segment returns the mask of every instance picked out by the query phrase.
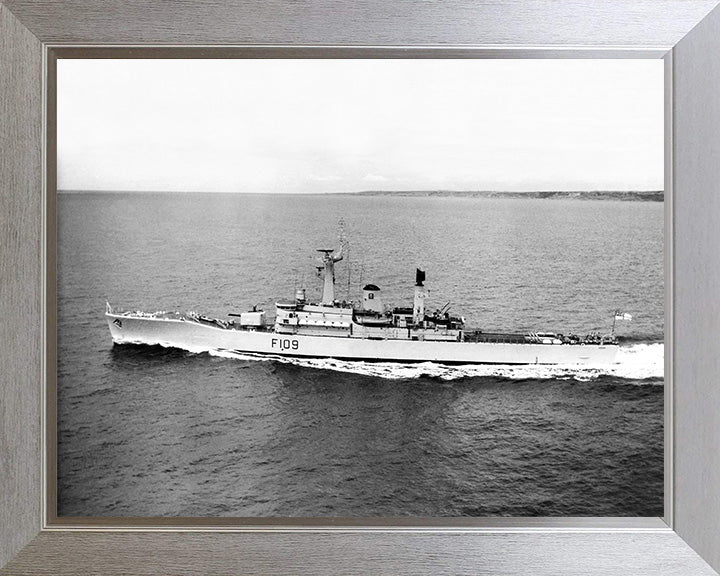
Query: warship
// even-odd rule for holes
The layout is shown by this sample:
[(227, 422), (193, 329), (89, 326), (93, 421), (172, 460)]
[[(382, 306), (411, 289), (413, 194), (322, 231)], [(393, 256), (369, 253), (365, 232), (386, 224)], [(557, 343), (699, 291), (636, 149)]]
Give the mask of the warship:
[(616, 312), (611, 332), (603, 336), (594, 331), (583, 337), (552, 332), (507, 333), (465, 329), (465, 317), (451, 314), (447, 305), (432, 312), (426, 311), (425, 302), (428, 295), (425, 285), (426, 276), (424, 270), (416, 269), (413, 307), (388, 307), (384, 305), (379, 286), (366, 283), (359, 302), (337, 300), (335, 293), (335, 264), (342, 260), (346, 245), (343, 241), (339, 250), (320, 249), (318, 273), (322, 278), (322, 296), (319, 302), (308, 301), (305, 288), (298, 288), (292, 300), (276, 302), (274, 320), (265, 311), (256, 307), (246, 312), (228, 314), (229, 321), (191, 312), (165, 312), (119, 311), (107, 303), (105, 315), (114, 344), (136, 344), (159, 345), (193, 351), (197, 350), (231, 352), (247, 355), (370, 361), (454, 364), (613, 364), (619, 347), (615, 331), (615, 319), (631, 319), (630, 315)]

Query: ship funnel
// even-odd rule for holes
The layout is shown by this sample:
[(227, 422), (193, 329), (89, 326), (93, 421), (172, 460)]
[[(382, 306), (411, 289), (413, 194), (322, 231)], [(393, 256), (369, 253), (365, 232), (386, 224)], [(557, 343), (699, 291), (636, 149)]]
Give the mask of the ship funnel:
[(306, 292), (304, 288), (299, 288), (296, 290), (295, 297), (297, 303), (304, 303), (306, 299)]
[(427, 293), (423, 285), (425, 278), (425, 272), (419, 269), (416, 269), (416, 279), (413, 309), (413, 321), (415, 325), (417, 325), (424, 321), (425, 313), (425, 308), (424, 301), (427, 296)]
[(363, 287), (363, 310), (380, 313), (384, 313), (384, 308), (379, 288), (373, 284), (369, 284)]

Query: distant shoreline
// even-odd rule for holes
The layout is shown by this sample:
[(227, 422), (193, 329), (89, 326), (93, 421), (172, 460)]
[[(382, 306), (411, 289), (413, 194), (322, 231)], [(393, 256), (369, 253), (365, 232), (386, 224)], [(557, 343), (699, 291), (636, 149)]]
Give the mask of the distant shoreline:
[(221, 194), (291, 196), (352, 196), (373, 197), (380, 196), (482, 198), (542, 199), (612, 200), (627, 201), (664, 202), (664, 191), (605, 191), (601, 190), (591, 191), (529, 191), (525, 192), (511, 191), (464, 191), (442, 190), (408, 190), (404, 191), (372, 190), (353, 192), (307, 193), (262, 193), (240, 192), (204, 192), (182, 191), (128, 191), (58, 190), (58, 194)]
[(506, 191), (452, 191), (438, 190), (434, 191), (366, 191), (354, 193), (354, 195), (365, 196), (388, 196), (393, 195), (407, 197), (457, 197), (480, 198), (514, 198), (553, 199), (570, 199), (595, 200), (608, 199), (630, 201), (664, 201), (664, 191), (605, 191), (601, 190), (593, 191), (530, 191), (526, 192)]

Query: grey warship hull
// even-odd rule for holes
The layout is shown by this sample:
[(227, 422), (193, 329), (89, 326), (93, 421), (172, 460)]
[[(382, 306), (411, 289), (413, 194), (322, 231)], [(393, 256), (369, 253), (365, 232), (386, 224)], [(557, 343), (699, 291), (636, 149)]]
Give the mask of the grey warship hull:
[(457, 341), (422, 339), (376, 339), (360, 335), (314, 335), (276, 332), (273, 328), (268, 330), (238, 328), (178, 314), (139, 315), (131, 312), (121, 313), (107, 312), (106, 317), (114, 343), (120, 344), (136, 344), (159, 345), (192, 351), (213, 350), (250, 354), (307, 358), (332, 358), (340, 360), (379, 361), (416, 363), (429, 362), (448, 364), (611, 364), (615, 361), (618, 344), (583, 344)]

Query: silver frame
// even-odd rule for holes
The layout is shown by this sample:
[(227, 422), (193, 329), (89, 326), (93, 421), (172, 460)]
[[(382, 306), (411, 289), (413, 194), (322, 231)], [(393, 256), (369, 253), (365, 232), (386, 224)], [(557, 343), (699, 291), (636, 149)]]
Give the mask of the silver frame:
[[(244, 568), (256, 572), (273, 565), (280, 571), (297, 573), (338, 572), (351, 564), (365, 571), (394, 564), (397, 574), (408, 567), (439, 572), (457, 572), (463, 565), (480, 569), (485, 573), (521, 573), (531, 564), (537, 573), (556, 573), (559, 565), (576, 572), (592, 574), (592, 565), (614, 562), (604, 573), (617, 575), (633, 568), (634, 573), (713, 574), (712, 570), (679, 538), (676, 529), (675, 478), (675, 456), (674, 387), (676, 367), (673, 361), (675, 325), (675, 215), (674, 211), (675, 167), (674, 89), (675, 83), (672, 43), (658, 47), (657, 43), (644, 46), (559, 47), (435, 46), (386, 47), (330, 46), (238, 46), (243, 50), (274, 51), (277, 55), (322, 49), (326, 55), (360, 51), (380, 58), (398, 52), (417, 58), (429, 54), (456, 57), (664, 57), (666, 69), (666, 201), (665, 205), (666, 309), (666, 422), (673, 423), (665, 429), (666, 479), (665, 523), (658, 519), (454, 519), (387, 519), (378, 522), (314, 520), (291, 525), (286, 522), (235, 524), (212, 520), (199, 524), (192, 522), (121, 523), (84, 521), (61, 527), (46, 515), (47, 505), (41, 488), (42, 514), (25, 494), (9, 494), (13, 510), (28, 510), (19, 517), (8, 516), (7, 529), (0, 521), (0, 537), (8, 530), (31, 532), (34, 524), (37, 537), (4, 569), (13, 572), (38, 571), (42, 565), (51, 573), (73, 569), (76, 573), (95, 571), (98, 567), (145, 566), (133, 562), (132, 554), (156, 552), (159, 559), (149, 563), (148, 573), (162, 573), (174, 559), (161, 551), (168, 544), (181, 558), (183, 545), (204, 541), (213, 552), (212, 560), (238, 573), (238, 545), (256, 554)], [(695, 537), (690, 543), (717, 567), (719, 558), (707, 544), (719, 543), (711, 534), (708, 541)], [(42, 78), (50, 61), (49, 50), (71, 48), (70, 44), (40, 42)], [(298, 550), (310, 554), (315, 564), (300, 567), (288, 562), (287, 550)], [(8, 538), (9, 545), (0, 544), (0, 566), (22, 547), (17, 538)], [(459, 537), (471, 544), (460, 546), (464, 556), (437, 562), (437, 550), (456, 551)], [(194, 570), (213, 571), (210, 559), (200, 553), (185, 560), (193, 562)], [(562, 564), (547, 562), (546, 555), (556, 550), (563, 554)], [(334, 543), (353, 548), (350, 558), (331, 549)], [(390, 539), (402, 548), (394, 553), (383, 552), (383, 543)], [(43, 190), (51, 188), (52, 171), (42, 171)], [(11, 454), (12, 446), (0, 438), (0, 456)], [(374, 552), (381, 556), (384, 564), (374, 564), (365, 556)], [(261, 531), (270, 531), (258, 546), (251, 538)], [(42, 164), (54, 153), (49, 138), (40, 149), (49, 151)], [(56, 556), (63, 563), (48, 567), (42, 563)], [(92, 557), (76, 557), (79, 549), (97, 553)], [(8, 480), (17, 480), (21, 468), (12, 468)], [(13, 20), (9, 35), (22, 37)], [(405, 553), (413, 549), (422, 561), (413, 564), (413, 556)], [(0, 216), (10, 222), (14, 206)], [(523, 556), (508, 563), (505, 558), (514, 553)], [(0, 300), (3, 313), (10, 312), (6, 300)], [(43, 203), (43, 219), (53, 211)], [(414, 543), (421, 535), (426, 538), (418, 549)], [(48, 420), (44, 409), (41, 414), (44, 430)], [(591, 551), (583, 547), (589, 545), (607, 547)], [(712, 526), (716, 519), (704, 519), (706, 527)], [(48, 319), (48, 308), (42, 311), (43, 323)], [(207, 51), (223, 50), (215, 46), (204, 46)], [(126, 541), (116, 539), (119, 531), (127, 537)], [(17, 252), (2, 252), (3, 256), (15, 257)], [(247, 536), (227, 532), (255, 532)], [(142, 45), (141, 50), (163, 50)], [(43, 456), (51, 453), (43, 443)], [(43, 126), (48, 123), (43, 106)], [(94, 44), (83, 48), (103, 49)], [(0, 18), (6, 16), (0, 3)], [(31, 162), (24, 170), (35, 170)], [(306, 536), (296, 541), (298, 532)], [(0, 87), (0, 97), (7, 97)]]

